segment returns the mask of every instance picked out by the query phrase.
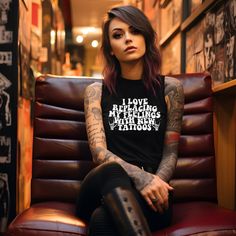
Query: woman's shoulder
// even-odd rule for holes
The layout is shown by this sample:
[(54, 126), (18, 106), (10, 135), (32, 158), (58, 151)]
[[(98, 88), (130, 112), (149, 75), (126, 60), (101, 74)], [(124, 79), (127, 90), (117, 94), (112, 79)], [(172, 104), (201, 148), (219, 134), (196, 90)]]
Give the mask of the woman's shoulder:
[(178, 85), (182, 84), (178, 79), (171, 76), (165, 76), (165, 85), (174, 84), (174, 85)]
[(91, 84), (86, 87), (85, 92), (85, 98), (97, 97), (97, 98), (101, 97), (102, 87), (102, 83), (100, 82), (95, 82)]
[(91, 83), (91, 84), (87, 86), (85, 91), (87, 92), (94, 91), (100, 91), (102, 88), (102, 83), (100, 82), (93, 82), (95, 83)]
[(176, 91), (181, 91), (183, 90), (183, 86), (180, 80), (176, 79), (176, 78), (169, 76), (165, 76), (165, 94), (168, 94), (169, 92), (174, 90), (174, 91), (178, 90)]
[(91, 83), (91, 84), (87, 86), (87, 89), (101, 89), (103, 84), (101, 83), (103, 82), (93, 82), (95, 83)]

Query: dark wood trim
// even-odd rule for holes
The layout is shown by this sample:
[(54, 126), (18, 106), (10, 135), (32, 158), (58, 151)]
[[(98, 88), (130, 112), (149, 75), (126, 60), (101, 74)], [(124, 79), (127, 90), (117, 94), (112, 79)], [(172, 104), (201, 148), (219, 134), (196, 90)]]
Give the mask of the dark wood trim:
[(180, 23), (177, 23), (166, 35), (166, 36), (161, 39), (159, 43), (161, 47), (165, 46), (180, 30)]
[(189, 1), (184, 1), (186, 2), (182, 2), (182, 21), (183, 23), (185, 19), (186, 20), (189, 15), (190, 8), (190, 4)]
[(159, 8), (164, 8), (168, 5), (171, 0), (160, 0), (159, 6), (161, 7)]
[(181, 60), (180, 58), (181, 62), (181, 73), (185, 73), (186, 71), (186, 32), (181, 32)]
[(200, 6), (188, 17), (186, 19), (181, 25), (181, 31), (185, 31), (189, 29), (195, 21), (199, 19), (199, 18), (204, 16), (203, 15), (202, 13), (206, 11), (209, 7), (213, 5), (213, 3), (217, 2), (217, 0), (206, 0), (206, 2), (205, 0), (201, 6)]
[(228, 81), (221, 84), (217, 85), (212, 88), (214, 94), (220, 94), (229, 95), (236, 96), (236, 79), (230, 81)]

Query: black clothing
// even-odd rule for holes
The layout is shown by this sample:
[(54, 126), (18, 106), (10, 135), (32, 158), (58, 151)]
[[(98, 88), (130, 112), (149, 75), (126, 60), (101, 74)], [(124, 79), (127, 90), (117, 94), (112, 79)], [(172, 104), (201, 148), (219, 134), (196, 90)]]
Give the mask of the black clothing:
[(89, 224), (89, 236), (95, 235), (98, 236), (119, 236), (115, 228), (114, 227), (114, 223), (111, 218), (106, 209), (101, 205), (100, 207), (96, 208), (91, 216)]
[(154, 168), (150, 172), (155, 172), (162, 158), (165, 131), (166, 127), (167, 111), (164, 92), (164, 77), (158, 78), (159, 84), (155, 85), (156, 96), (146, 89), (143, 80), (130, 80), (123, 78), (118, 78), (116, 89), (116, 94), (111, 94), (106, 86), (103, 83), (102, 91), (101, 106), (102, 108), (103, 120), (108, 150), (128, 162), (139, 166), (150, 167)]
[[(165, 101), (164, 88), (164, 77), (158, 77), (159, 85), (155, 86), (156, 96), (145, 88), (142, 80), (128, 80), (124, 78), (118, 78), (116, 89), (116, 94), (111, 94), (105, 85), (102, 86), (102, 92), (101, 105), (107, 145), (107, 149), (129, 163), (142, 167), (148, 172), (155, 173), (162, 158), (167, 118), (167, 109)], [(118, 236), (117, 223), (107, 208), (104, 196), (111, 193), (117, 188), (124, 188), (131, 192), (136, 202), (137, 201), (146, 219), (151, 231), (155, 231), (169, 225), (171, 221), (172, 211), (172, 197), (170, 192), (169, 199), (169, 208), (161, 214), (152, 210), (135, 186), (131, 179), (124, 169), (117, 162), (109, 162), (100, 165), (88, 173), (81, 185), (77, 203), (77, 215), (83, 219), (89, 222), (89, 236), (99, 235), (110, 236)], [(119, 202), (112, 204), (119, 207)]]
[(109, 163), (102, 164), (92, 170), (85, 178), (81, 186), (79, 195), (77, 199), (77, 216), (87, 221), (90, 221), (89, 226), (90, 231), (89, 236), (100, 235), (113, 236), (117, 236), (117, 231), (114, 224), (112, 217), (106, 210), (103, 204), (103, 196), (112, 191), (114, 188), (121, 187), (129, 189), (133, 192), (134, 196), (139, 204), (146, 219), (151, 231), (155, 231), (162, 228), (167, 226), (171, 223), (172, 209), (172, 196), (170, 191), (169, 200), (169, 208), (161, 214), (152, 210), (140, 193), (135, 187), (133, 183), (128, 175), (125, 171), (118, 163), (114, 162), (107, 162)]

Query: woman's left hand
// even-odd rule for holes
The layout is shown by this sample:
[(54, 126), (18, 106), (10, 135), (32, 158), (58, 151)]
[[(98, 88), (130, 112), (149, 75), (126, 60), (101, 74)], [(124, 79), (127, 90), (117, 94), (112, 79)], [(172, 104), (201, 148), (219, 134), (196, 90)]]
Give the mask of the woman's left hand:
[(169, 184), (162, 180), (159, 176), (155, 175), (153, 175), (154, 177), (152, 181), (146, 186), (141, 190), (141, 193), (144, 198), (147, 202), (150, 207), (155, 211), (157, 211), (161, 213), (163, 213), (163, 211), (169, 207), (168, 205), (169, 191), (172, 191), (173, 189)]

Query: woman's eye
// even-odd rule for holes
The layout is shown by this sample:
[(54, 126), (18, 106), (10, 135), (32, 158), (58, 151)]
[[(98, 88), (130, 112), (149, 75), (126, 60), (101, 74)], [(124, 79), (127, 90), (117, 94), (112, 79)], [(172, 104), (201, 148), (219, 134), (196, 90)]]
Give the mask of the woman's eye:
[(115, 33), (111, 36), (113, 36), (113, 38), (118, 39), (122, 37), (122, 33)]
[(131, 30), (130, 30), (132, 34), (141, 34), (140, 30), (139, 30), (135, 28), (131, 28)]

